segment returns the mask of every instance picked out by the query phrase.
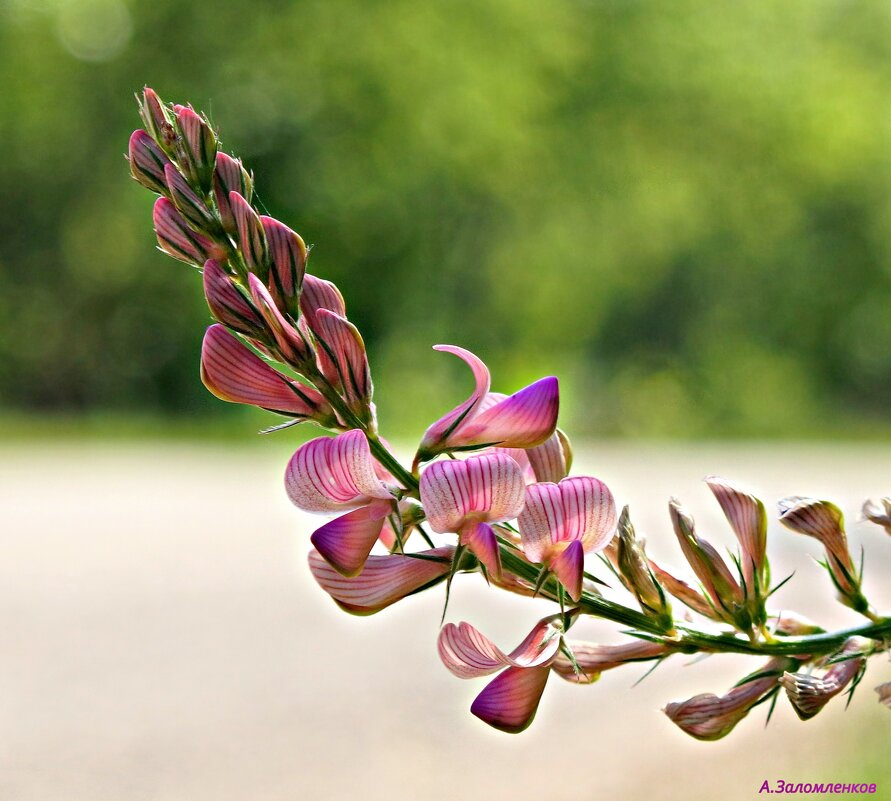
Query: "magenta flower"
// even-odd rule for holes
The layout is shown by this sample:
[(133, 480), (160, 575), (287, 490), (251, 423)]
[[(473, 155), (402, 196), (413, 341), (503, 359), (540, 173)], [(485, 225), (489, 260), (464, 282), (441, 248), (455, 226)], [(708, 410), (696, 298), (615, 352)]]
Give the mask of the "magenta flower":
[(471, 712), (489, 725), (509, 733), (520, 733), (532, 723), (550, 673), (550, 665), (558, 655), (563, 629), (563, 615), (554, 615), (540, 621), (518, 647), (508, 654), (504, 653), (486, 637), (468, 623), (446, 624), (440, 632), (438, 647), (441, 660), (452, 673), (462, 679), (478, 678), (503, 670), (476, 698), (471, 707)]
[(201, 378), (208, 390), (217, 397), (226, 401), (256, 406), (293, 417), (317, 420), (321, 425), (332, 426), (336, 424), (333, 411), (319, 392), (296, 382), (275, 370), (243, 344), (219, 323), (208, 328), (203, 341), (201, 359)]
[(442, 452), (472, 449), (495, 445), (506, 448), (530, 448), (542, 443), (552, 435), (556, 426), (559, 404), (558, 381), (553, 377), (544, 378), (484, 409), (482, 405), (490, 389), (490, 374), (485, 364), (473, 354), (459, 347), (447, 345), (436, 345), (435, 349), (457, 355), (470, 366), (476, 383), (475, 390), (468, 399), (428, 428), (419, 446), (416, 462), (425, 461)]
[(199, 266), (204, 265), (208, 259), (223, 261), (226, 257), (226, 250), (209, 238), (194, 231), (168, 198), (160, 196), (155, 203), (153, 210), (153, 223), (160, 249), (175, 259)]
[(553, 572), (575, 602), (581, 598), (585, 554), (603, 550), (612, 539), (617, 520), (615, 503), (611, 492), (603, 482), (591, 477), (565, 478), (557, 484), (545, 483), (533, 484), (525, 489), (525, 505), (518, 518), (523, 550), (531, 561), (544, 564)]
[(516, 518), (523, 506), (524, 483), (519, 465), (506, 454), (488, 453), (462, 460), (449, 460), (436, 462), (428, 466), (421, 475), (420, 484), (421, 500), (431, 527), (436, 533), (458, 533), (460, 544), (470, 550), (493, 576), (500, 577), (501, 567), (497, 541), (491, 525)]
[(380, 536), (387, 517), (393, 513), (395, 500), (390, 490), (379, 477), (366, 435), (360, 430), (354, 428), (333, 438), (321, 437), (302, 445), (291, 458), (285, 473), (285, 485), (288, 496), (295, 505), (307, 512), (328, 514), (342, 512), (348, 512), (313, 532), (311, 541), (323, 558), (344, 576), (354, 576), (361, 572), (372, 548)]
[(356, 615), (371, 615), (412, 594), (428, 588), (445, 579), (449, 573), (455, 550), (452, 545), (410, 554), (369, 555), (361, 572), (356, 577), (347, 577), (333, 567), (315, 549), (309, 553), (309, 567), (316, 581), (343, 610)]

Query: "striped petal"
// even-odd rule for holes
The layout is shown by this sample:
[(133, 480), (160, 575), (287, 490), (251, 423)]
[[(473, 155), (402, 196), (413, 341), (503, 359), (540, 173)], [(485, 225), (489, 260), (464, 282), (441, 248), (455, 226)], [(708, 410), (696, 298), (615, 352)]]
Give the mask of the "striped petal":
[(502, 571), (498, 543), (492, 527), (486, 523), (476, 522), (463, 527), (460, 532), (459, 540), (476, 556), (486, 569), (488, 575), (492, 576), (497, 580), (501, 577)]
[(573, 540), (550, 561), (550, 568), (574, 601), (578, 602), (581, 597), (584, 571), (584, 552), (581, 540)]
[(248, 285), (253, 302), (265, 321), (266, 326), (273, 336), (277, 349), (283, 360), (299, 369), (310, 358), (309, 349), (298, 329), (287, 320), (276, 305), (267, 288), (255, 274), (248, 274)]
[(208, 328), (202, 345), (201, 366), (201, 378), (208, 390), (220, 399), (232, 402), (258, 406), (266, 409), (299, 417), (328, 418), (333, 414), (326, 401), (316, 390), (297, 384), (272, 368), (238, 340), (221, 325), (217, 324)]
[(603, 671), (612, 669), (628, 663), (662, 658), (672, 652), (665, 645), (645, 640), (636, 640), (628, 643), (616, 645), (605, 645), (583, 642), (567, 642), (567, 646), (571, 651), (581, 673), (577, 673), (572, 661), (562, 653), (558, 653), (551, 668), (563, 678), (574, 683), (587, 684), (597, 681)]
[(509, 653), (505, 653), (474, 627), (466, 622), (457, 624), (448, 623), (441, 630), (438, 641), (438, 649), (441, 660), (450, 672), (462, 679), (475, 678), (491, 674), (505, 667), (530, 668), (549, 665), (555, 658), (559, 649), (561, 632), (560, 615), (545, 618), (540, 620), (519, 646)]
[(191, 178), (200, 185), (205, 192), (210, 189), (215, 162), (217, 145), (216, 139), (212, 130), (205, 120), (191, 108), (178, 105), (174, 107), (176, 114), (176, 123), (180, 133), (177, 147), (181, 160)]
[(297, 317), (297, 306), (295, 302), (299, 296), (305, 272), (307, 253), (306, 245), (299, 235), (277, 220), (267, 216), (261, 216), (260, 220), (265, 233), (271, 265), (270, 288), (274, 290), (273, 294), (283, 303), (283, 308)]
[(445, 438), (445, 444), (452, 449), (486, 445), (496, 445), (509, 448), (529, 448), (541, 444), (554, 433), (559, 409), (559, 392), (557, 378), (546, 377), (528, 386), (488, 409), (461, 423)]
[(152, 191), (162, 195), (168, 192), (165, 174), (165, 166), (170, 162), (161, 149), (146, 131), (139, 129), (134, 132), (129, 140), (128, 153), (128, 159), (132, 176), (141, 184)]
[(236, 227), (239, 249), (249, 270), (255, 273), (265, 280), (268, 270), (268, 252), (266, 239), (263, 227), (256, 212), (247, 200), (238, 191), (230, 191), (229, 196), (229, 203)]
[(373, 389), (370, 371), (364, 342), (357, 328), (345, 318), (327, 309), (318, 309), (316, 316), (316, 327), (315, 332), (321, 348), (325, 350), (336, 371), (336, 384), (344, 389), (346, 398), (354, 410), (363, 408), (371, 398)]
[(265, 330), (264, 320), (252, 303), (243, 295), (231, 277), (223, 269), (217, 261), (209, 260), (204, 264), (203, 279), (205, 297), (214, 318), (231, 329), (251, 337), (260, 337)]
[(215, 226), (214, 218), (211, 211), (199, 197), (176, 167), (169, 161), (165, 166), (165, 178), (171, 199), (178, 210), (193, 228), (204, 231), (211, 231)]
[(524, 508), (518, 518), (524, 552), (533, 562), (545, 562), (550, 558), (555, 544), (575, 540), (581, 540), (584, 553), (596, 552), (606, 547), (612, 537), (617, 521), (615, 504), (612, 494), (606, 485), (598, 479), (589, 477), (565, 478), (557, 484), (549, 483), (534, 484), (526, 488)]
[(508, 668), (487, 685), (474, 701), (471, 707), (471, 712), (490, 726), (508, 733), (519, 733), (532, 724), (551, 670), (545, 666), (531, 669), (515, 668)]
[(207, 237), (194, 231), (168, 198), (162, 197), (155, 202), (153, 209), (153, 223), (160, 249), (175, 259), (198, 266), (202, 265), (209, 259), (223, 260), (226, 256), (225, 250)]
[(740, 543), (743, 555), (743, 573), (748, 587), (752, 589), (756, 573), (762, 579), (766, 554), (767, 518), (764, 503), (735, 483), (718, 476), (710, 476), (704, 479), (718, 501), (735, 535)]
[(309, 566), (315, 580), (336, 602), (344, 610), (357, 615), (373, 614), (409, 595), (445, 579), (449, 572), (455, 548), (448, 546), (421, 552), (412, 556), (399, 554), (368, 557), (362, 572), (352, 578), (341, 575), (314, 550), (309, 553)]
[(231, 235), (237, 234), (237, 226), (229, 198), (229, 193), (234, 191), (249, 202), (252, 196), (252, 178), (243, 167), (240, 161), (231, 157), (224, 153), (218, 152), (216, 156), (213, 183), (214, 198), (224, 230)]
[(346, 314), (345, 305), (342, 295), (336, 286), (331, 282), (309, 274), (304, 274), (303, 287), (300, 299), (300, 310), (311, 330), (316, 331), (316, 313), (321, 309), (327, 309), (342, 317)]
[(380, 536), (386, 519), (393, 509), (392, 503), (385, 501), (379, 501), (350, 512), (326, 524), (315, 531), (311, 537), (311, 542), (324, 559), (341, 574), (348, 577), (356, 575), (361, 572), (372, 548)]
[(567, 476), (572, 462), (572, 453), (568, 439), (562, 431), (557, 430), (544, 442), (537, 446), (525, 450), (526, 454), (535, 477), (536, 481), (557, 483)]
[(473, 374), (475, 385), (470, 397), (428, 428), (423, 437), (418, 451), (422, 459), (427, 459), (438, 453), (448, 449), (451, 435), (467, 420), (471, 418), (489, 391), (490, 383), (490, 373), (485, 364), (471, 352), (457, 346), (445, 345), (436, 345), (433, 349), (455, 355), (467, 363)]
[(374, 462), (366, 436), (361, 430), (354, 429), (332, 438), (320, 437), (304, 444), (295, 452), (288, 465), (285, 476), (286, 491), (292, 502), (304, 511), (316, 513), (329, 513), (349, 510), (364, 506), (372, 499), (391, 499), (391, 494), (375, 473)]
[(519, 465), (507, 455), (499, 453), (488, 453), (463, 460), (450, 460), (435, 462), (425, 469), (420, 478), (420, 496), (431, 528), (438, 533), (458, 532), (468, 518), (493, 523), (512, 519), (518, 515), (523, 505), (524, 483)]

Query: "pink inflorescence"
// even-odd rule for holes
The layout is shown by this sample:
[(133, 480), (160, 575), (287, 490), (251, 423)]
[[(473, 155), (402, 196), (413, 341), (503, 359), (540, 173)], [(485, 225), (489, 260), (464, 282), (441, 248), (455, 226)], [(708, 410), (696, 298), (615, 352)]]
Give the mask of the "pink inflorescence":
[[(157, 195), (152, 218), (160, 250), (201, 270), (205, 296), (214, 323), (206, 330), (201, 355), (201, 377), (208, 390), (225, 401), (256, 406), (289, 418), (281, 427), (308, 421), (329, 432), (298, 447), (285, 469), (286, 494), (299, 510), (326, 517), (310, 538), (309, 568), (316, 581), (344, 611), (371, 615), (416, 593), (440, 586), (446, 600), (456, 574), (480, 574), (495, 588), (554, 602), (556, 611), (538, 622), (516, 648), (506, 653), (469, 623), (444, 623), (437, 644), (443, 664), (462, 680), (494, 675), (472, 704), (472, 713), (496, 729), (518, 733), (531, 723), (551, 673), (579, 686), (594, 683), (603, 671), (638, 662), (657, 663), (676, 653), (736, 652), (765, 657), (768, 662), (723, 695), (704, 694), (666, 705), (665, 712), (683, 731), (704, 741), (724, 736), (759, 703), (773, 700), (784, 690), (799, 717), (812, 717), (836, 695), (857, 686), (869, 656), (888, 647), (891, 619), (878, 615), (863, 595), (862, 572), (849, 550), (842, 512), (830, 502), (795, 495), (780, 502), (780, 520), (787, 528), (815, 539), (825, 548), (825, 568), (841, 602), (870, 621), (864, 625), (831, 634), (792, 612), (773, 613), (767, 603), (773, 591), (767, 555), (767, 513), (762, 502), (740, 485), (713, 475), (706, 480), (741, 548), (729, 561), (697, 532), (692, 516), (674, 499), (669, 505), (670, 520), (695, 584), (652, 561), (634, 530), (627, 507), (619, 515), (612, 492), (600, 478), (572, 474), (571, 442), (558, 427), (559, 391), (556, 377), (545, 377), (509, 395), (492, 391), (489, 368), (472, 352), (453, 345), (434, 346), (466, 362), (475, 382), (470, 396), (429, 426), (423, 434), (410, 467), (403, 466), (378, 431), (371, 373), (364, 342), (336, 285), (306, 271), (309, 251), (300, 236), (278, 220), (258, 213), (253, 204), (253, 178), (239, 160), (220, 151), (218, 137), (206, 118), (189, 107), (165, 104), (147, 87), (139, 99), (144, 126), (130, 138), (128, 159), (133, 178)], [(622, 624), (625, 639), (615, 644), (584, 642), (569, 636), (570, 629), (591, 615)], [(865, 504), (865, 517), (891, 533), (891, 500)], [(609, 568), (608, 582), (590, 572), (595, 563)], [(688, 608), (678, 619), (672, 612), (671, 598)], [(881, 702), (889, 704), (888, 681), (878, 688)], [(617, 598), (603, 596), (600, 587), (614, 589)]]

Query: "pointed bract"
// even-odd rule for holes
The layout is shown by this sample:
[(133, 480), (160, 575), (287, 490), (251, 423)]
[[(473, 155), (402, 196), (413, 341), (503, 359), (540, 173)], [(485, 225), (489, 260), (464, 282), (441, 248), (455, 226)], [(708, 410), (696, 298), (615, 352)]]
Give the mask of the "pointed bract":
[(374, 458), (371, 453), (366, 435), (361, 430), (355, 429), (343, 433), (333, 438), (319, 437), (304, 444), (295, 452), (286, 469), (285, 480), (286, 491), (291, 501), (304, 511), (316, 513), (330, 513), (344, 511), (367, 505), (375, 499), (392, 499), (391, 493), (376, 474)]

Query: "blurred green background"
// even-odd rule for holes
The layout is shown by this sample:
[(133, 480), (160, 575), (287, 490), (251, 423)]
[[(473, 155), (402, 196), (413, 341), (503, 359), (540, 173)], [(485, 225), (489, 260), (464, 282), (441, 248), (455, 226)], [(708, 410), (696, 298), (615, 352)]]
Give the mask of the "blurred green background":
[(469, 380), (458, 362), (429, 350), (437, 342), (457, 342), (482, 354), (494, 371), (494, 388), (509, 391), (547, 372), (562, 377), (565, 425), (572, 433), (602, 437), (890, 437), (891, 355), (891, 4), (794, 0), (752, 3), (492, 0), (420, 3), (416, 0), (228, 1), (201, 4), (158, 0), (1, 0), (0, 5), (0, 407), (7, 433), (74, 420), (99, 428), (133, 420), (163, 430), (240, 430), (253, 412), (220, 403), (205, 392), (196, 374), (201, 335), (209, 319), (195, 272), (155, 251), (150, 219), (151, 196), (129, 178), (122, 154), (138, 120), (133, 94), (148, 82), (165, 98), (208, 111), (221, 131), (224, 149), (245, 158), (266, 208), (315, 244), (309, 270), (338, 282), (369, 345), (384, 433), (408, 436), (460, 398)]

